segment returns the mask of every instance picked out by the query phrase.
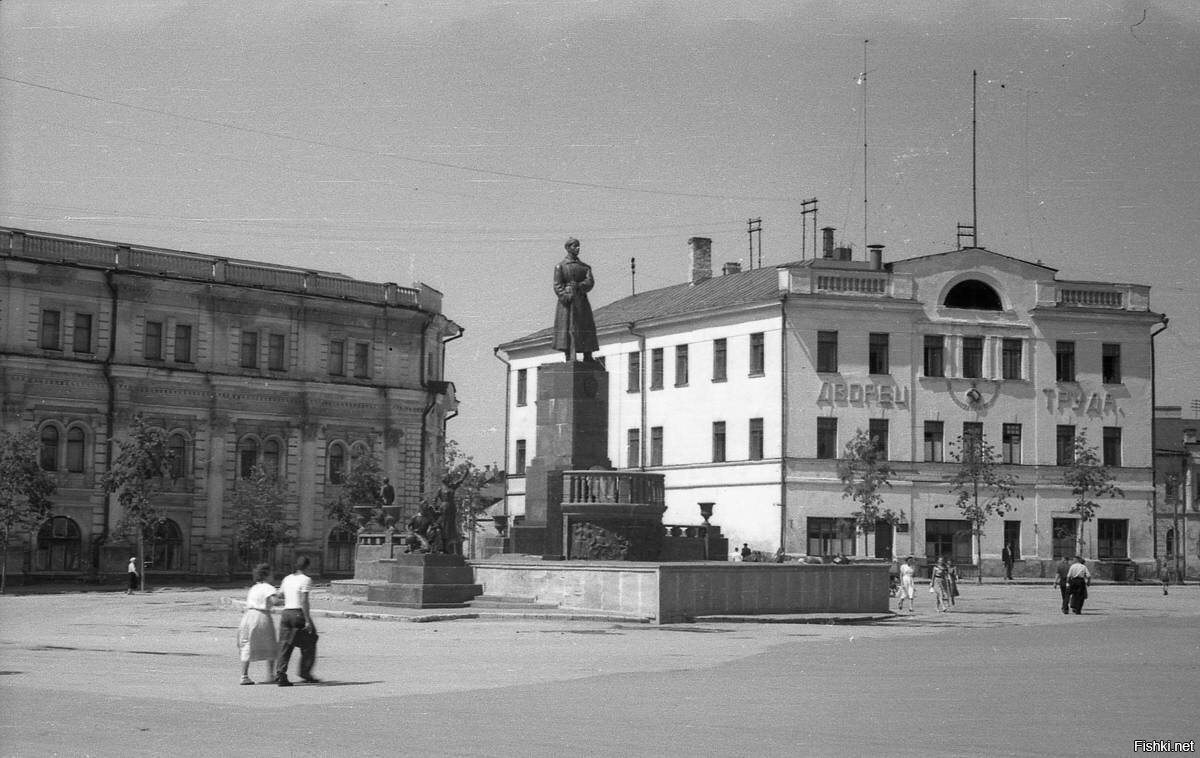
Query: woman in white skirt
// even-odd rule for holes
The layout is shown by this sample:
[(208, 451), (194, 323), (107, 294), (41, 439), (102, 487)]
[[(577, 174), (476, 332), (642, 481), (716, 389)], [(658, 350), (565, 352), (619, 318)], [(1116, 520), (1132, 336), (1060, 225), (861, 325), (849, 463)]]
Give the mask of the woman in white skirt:
[(271, 574), (269, 564), (261, 563), (253, 569), (252, 576), (255, 583), (248, 591), (245, 611), (239, 626), (237, 638), (241, 663), (241, 685), (255, 684), (249, 675), (249, 664), (254, 661), (265, 661), (268, 668), (268, 681), (273, 681), (275, 676), (275, 660), (277, 656), (276, 632), (270, 609), (275, 604), (276, 588), (267, 581)]
[(910, 614), (914, 612), (913, 604), (915, 593), (914, 581), (915, 573), (915, 562), (913, 556), (908, 556), (900, 567), (900, 584), (898, 592), (899, 598), (898, 611), (904, 611), (905, 601), (907, 600)]

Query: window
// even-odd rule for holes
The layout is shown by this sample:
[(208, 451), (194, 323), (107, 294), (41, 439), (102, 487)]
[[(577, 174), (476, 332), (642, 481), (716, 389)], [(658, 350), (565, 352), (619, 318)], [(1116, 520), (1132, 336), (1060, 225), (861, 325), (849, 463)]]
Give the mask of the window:
[(60, 337), (61, 323), (61, 314), (60, 310), (44, 309), (41, 316), (39, 339), (39, 348), (49, 350), (61, 350)]
[(515, 459), (515, 475), (519, 476), (523, 476), (526, 470), (527, 450), (527, 442), (524, 438), (516, 440)]
[(823, 373), (836, 373), (838, 369), (838, 333), (834, 331), (818, 331), (817, 340), (817, 371)]
[(627, 377), (627, 391), (631, 393), (641, 392), (641, 352), (634, 352), (629, 354), (628, 370)]
[(765, 374), (765, 343), (764, 332), (750, 334), (749, 369), (749, 373), (752, 377)]
[(271, 371), (285, 371), (285, 335), (276, 333), (269, 334), (268, 355), (268, 366)]
[(834, 459), (838, 458), (837, 441), (837, 418), (827, 417), (818, 417), (817, 421), (816, 458), (821, 459)]
[(279, 442), (274, 439), (269, 439), (264, 442), (262, 450), (262, 467), (267, 477), (273, 480), (278, 480), (282, 471), (281, 466), (281, 447)]
[(186, 475), (189, 468), (188, 464), (186, 438), (181, 434), (176, 433), (171, 435), (168, 440), (168, 450), (170, 457), (169, 465), (171, 478), (177, 480), (182, 478)]
[(159, 321), (151, 321), (147, 320), (145, 324), (143, 355), (146, 360), (162, 360), (163, 356), (163, 324)]
[(1074, 449), (1075, 429), (1075, 425), (1057, 425), (1056, 434), (1056, 465), (1061, 466), (1070, 466), (1074, 461)]
[(258, 367), (258, 357), (259, 336), (257, 332), (249, 329), (243, 329), (241, 336), (240, 353), (240, 360), (239, 365), (243, 368), (253, 369)]
[(1108, 384), (1118, 384), (1122, 382), (1121, 359), (1120, 345), (1112, 343), (1104, 343), (1102, 346), (1102, 369), (1103, 383)]
[(940, 335), (925, 335), (924, 340), (924, 376), (929, 377), (941, 377), (945, 376), (944, 357), (944, 337)]
[(1061, 382), (1076, 382), (1075, 355), (1075, 343), (1071, 341), (1056, 341), (1056, 381)]
[(658, 426), (656, 427), (651, 427), (650, 438), (650, 466), (663, 466), (663, 456), (664, 434), (663, 427)]
[(712, 458), (713, 462), (724, 462), (726, 459), (726, 426), (724, 421), (717, 421), (712, 423)]
[(1109, 519), (1099, 518), (1097, 522), (1097, 557), (1101, 560), (1119, 560), (1128, 558), (1128, 521), (1117, 519)]
[(962, 351), (962, 377), (967, 378), (982, 378), (983, 351), (983, 337), (964, 337)]
[(1022, 424), (1015, 424), (1005, 423), (1002, 427), (1002, 462), (1005, 464), (1021, 464), (1021, 451)]
[(77, 353), (92, 353), (92, 314), (76, 313), (74, 321), (73, 340), (73, 351)]
[(749, 449), (748, 458), (751, 460), (762, 460), (764, 457), (764, 443), (763, 418), (752, 418), (749, 422)]
[(727, 380), (727, 342), (725, 338), (713, 340), (713, 356), (712, 381), (717, 382), (722, 382)]
[(77, 427), (73, 427), (67, 431), (66, 450), (66, 471), (74, 473), (82, 473), (85, 469), (85, 435), (83, 429)]
[(174, 358), (175, 362), (184, 363), (188, 363), (192, 362), (191, 356), (192, 352), (191, 344), (192, 338), (192, 325), (180, 324), (175, 326)]
[(345, 481), (347, 459), (345, 446), (339, 443), (334, 443), (329, 446), (328, 460), (328, 476), (330, 484), (339, 485)]
[(259, 446), (257, 441), (250, 438), (243, 440), (239, 447), (239, 472), (240, 478), (246, 479), (253, 475), (255, 466), (259, 464)]
[(1078, 520), (1066, 518), (1052, 518), (1052, 558), (1073, 557), (1076, 553)]
[(182, 569), (182, 560), (183, 546), (182, 533), (177, 523), (171, 519), (163, 518), (147, 526), (143, 535), (147, 563), (153, 566), (157, 571), (173, 571)]
[(42, 428), (40, 436), (41, 442), (41, 449), (39, 463), (42, 470), (50, 472), (58, 471), (58, 465), (60, 434), (56, 426), (48, 424)]
[(675, 386), (685, 386), (688, 384), (689, 362), (689, 356), (688, 345), (678, 345), (675, 349)]
[(354, 346), (354, 377), (362, 379), (369, 378), (370, 374), (369, 370), (370, 366), (370, 344), (367, 342), (356, 342)]
[(946, 307), (953, 308), (998, 311), (1002, 310), (1002, 302), (998, 293), (990, 285), (978, 280), (966, 280), (955, 285), (948, 293), (944, 303)]
[(326, 572), (338, 572), (349, 573), (354, 571), (355, 561), (356, 535), (349, 530), (342, 527), (334, 527), (328, 536), (326, 556), (324, 568)]
[(630, 468), (636, 468), (641, 466), (641, 436), (639, 428), (631, 428), (627, 430), (626, 453), (627, 466)]
[(968, 564), (972, 562), (971, 538), (971, 521), (956, 519), (927, 519), (925, 523), (926, 543), (926, 559), (931, 562), (940, 557), (945, 557), (953, 563), (960, 564)]
[(856, 551), (855, 529), (854, 520), (847, 518), (829, 518), (811, 517), (806, 519), (807, 543), (807, 555), (830, 557), (840, 555), (855, 555)]
[(884, 460), (888, 460), (889, 456), (889, 430), (888, 419), (869, 419), (869, 427), (868, 436), (875, 444), (880, 459)]
[(889, 333), (869, 333), (868, 370), (870, 374), (889, 374)]
[(1102, 453), (1102, 462), (1104, 466), (1117, 467), (1122, 466), (1122, 431), (1120, 427), (1111, 427), (1105, 426), (1103, 430)]
[(656, 348), (651, 351), (651, 366), (650, 389), (654, 390), (663, 388), (664, 356), (664, 350), (661, 348)]
[(1018, 339), (1002, 339), (1002, 378), (1008, 380), (1022, 380), (1022, 341)]
[(983, 425), (981, 422), (963, 422), (961, 458), (964, 460), (972, 460), (978, 455), (984, 438)]
[(516, 376), (516, 406), (523, 406), (527, 405), (528, 378), (528, 369), (518, 369)]
[(943, 462), (944, 425), (943, 421), (924, 421), (924, 462)]
[(329, 366), (328, 371), (330, 375), (337, 376), (345, 376), (345, 340), (331, 340), (329, 348)]
[(74, 571), (80, 569), (81, 533), (78, 525), (74, 520), (64, 516), (54, 516), (44, 521), (38, 531), (35, 561), (35, 569), (39, 571)]
[(1022, 555), (1021, 548), (1021, 522), (1018, 520), (1005, 520), (1003, 523), (1003, 538), (1004, 544), (1010, 546), (1013, 553), (1013, 560), (1020, 560)]

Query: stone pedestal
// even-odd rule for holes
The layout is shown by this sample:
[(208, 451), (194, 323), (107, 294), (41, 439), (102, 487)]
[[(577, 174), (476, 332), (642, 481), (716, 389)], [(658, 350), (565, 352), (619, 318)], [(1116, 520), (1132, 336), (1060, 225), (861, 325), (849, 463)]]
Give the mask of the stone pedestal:
[(468, 602), (482, 593), (482, 587), (474, 582), (473, 570), (460, 555), (446, 554), (401, 554), (393, 558), (378, 559), (377, 567), (386, 573), (386, 583), (370, 585), (367, 589), (367, 603), (379, 605), (413, 608), (436, 608), (465, 607)]

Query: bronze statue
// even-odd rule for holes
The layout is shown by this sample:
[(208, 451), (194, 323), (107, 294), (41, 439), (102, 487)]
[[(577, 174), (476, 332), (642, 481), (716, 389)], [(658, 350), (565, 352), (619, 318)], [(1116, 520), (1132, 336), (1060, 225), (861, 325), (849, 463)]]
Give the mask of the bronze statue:
[(564, 245), (568, 256), (556, 265), (554, 272), (554, 290), (558, 300), (556, 308), (553, 348), (564, 352), (568, 362), (576, 361), (576, 353), (583, 353), (583, 361), (592, 361), (592, 352), (598, 350), (598, 343), (595, 324), (587, 294), (595, 285), (590, 265), (579, 260), (580, 242), (574, 238), (569, 238)]

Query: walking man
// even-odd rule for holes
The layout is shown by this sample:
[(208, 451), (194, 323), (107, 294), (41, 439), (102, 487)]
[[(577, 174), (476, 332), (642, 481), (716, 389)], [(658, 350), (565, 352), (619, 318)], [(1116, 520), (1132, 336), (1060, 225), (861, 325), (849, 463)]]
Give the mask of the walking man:
[(1054, 582), (1054, 586), (1060, 589), (1061, 597), (1061, 609), (1063, 614), (1069, 613), (1069, 596), (1068, 575), (1071, 565), (1067, 557), (1064, 555), (1056, 566), (1056, 573)]
[(283, 599), (283, 609), (279, 626), (279, 656), (277, 661), (275, 682), (279, 686), (293, 686), (287, 675), (293, 648), (300, 647), (300, 677), (304, 682), (313, 683), (320, 681), (311, 674), (315, 663), (318, 635), (311, 616), (310, 604), (311, 578), (305, 573), (310, 564), (308, 556), (301, 556), (296, 559), (294, 572), (283, 579), (280, 589)]
[(1005, 574), (1006, 580), (1011, 581), (1013, 578), (1012, 573), (1015, 560), (1015, 552), (1011, 543), (1006, 543), (1003, 548), (1002, 553), (1002, 559), (1005, 569)]
[(139, 590), (140, 577), (137, 566), (137, 558), (134, 556), (130, 558), (127, 570), (128, 577), (127, 594), (132, 594)]
[(1070, 598), (1070, 610), (1077, 615), (1081, 614), (1084, 601), (1088, 596), (1087, 588), (1090, 583), (1090, 573), (1082, 557), (1076, 555), (1075, 559), (1076, 563), (1071, 566), (1067, 575)]

